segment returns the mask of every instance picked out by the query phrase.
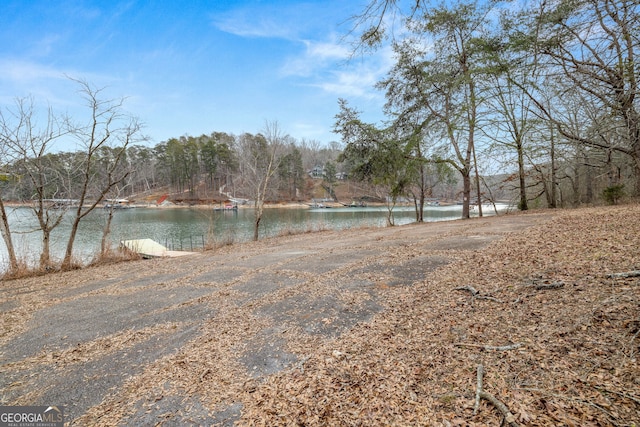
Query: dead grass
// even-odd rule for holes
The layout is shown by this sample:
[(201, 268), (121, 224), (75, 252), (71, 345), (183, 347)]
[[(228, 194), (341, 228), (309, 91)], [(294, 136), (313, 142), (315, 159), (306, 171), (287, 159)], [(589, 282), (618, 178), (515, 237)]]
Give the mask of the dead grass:
[[(98, 254), (86, 264), (79, 260), (73, 260), (65, 270), (68, 271), (76, 270), (103, 265), (106, 265), (141, 259), (140, 255), (129, 251), (125, 251), (117, 249), (113, 249), (101, 254)], [(24, 262), (20, 262), (18, 268), (0, 275), (0, 280), (14, 280), (41, 276), (62, 271), (59, 264), (52, 264), (46, 267), (36, 266), (31, 266)]]
[(46, 274), (46, 272), (44, 269), (31, 267), (25, 262), (20, 261), (17, 268), (13, 270), (6, 272), (0, 276), (0, 280), (14, 280), (22, 278), (31, 277)]
[(142, 259), (141, 255), (133, 251), (129, 250), (125, 248), (119, 248), (115, 249), (111, 248), (104, 252), (96, 255), (89, 263), (86, 267), (94, 267), (102, 265), (106, 265)]

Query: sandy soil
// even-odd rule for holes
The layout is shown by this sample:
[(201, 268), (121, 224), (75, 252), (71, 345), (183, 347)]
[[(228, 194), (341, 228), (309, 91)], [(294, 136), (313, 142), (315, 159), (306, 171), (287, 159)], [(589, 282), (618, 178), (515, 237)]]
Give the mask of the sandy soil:
[(476, 407), (477, 368), (483, 365), (483, 391), (505, 403), (511, 425), (632, 425), (640, 419), (640, 371), (637, 360), (640, 349), (640, 279), (634, 275), (640, 268), (640, 206), (515, 214), (464, 221), (408, 225), (403, 227), (311, 233), (231, 246), (179, 259), (142, 260), (2, 283), (0, 331), (0, 404), (63, 405), (68, 425), (497, 425), (506, 415), (485, 397)]

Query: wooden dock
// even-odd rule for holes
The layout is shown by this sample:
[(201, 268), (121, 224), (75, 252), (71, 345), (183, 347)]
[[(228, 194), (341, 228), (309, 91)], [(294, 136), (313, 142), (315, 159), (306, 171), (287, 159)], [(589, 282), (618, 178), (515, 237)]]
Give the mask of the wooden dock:
[(129, 240), (121, 241), (121, 246), (140, 255), (144, 258), (171, 257), (176, 257), (190, 255), (194, 254), (194, 252), (180, 251), (175, 251), (169, 250), (164, 246), (157, 242), (151, 239), (137, 239), (135, 240)]

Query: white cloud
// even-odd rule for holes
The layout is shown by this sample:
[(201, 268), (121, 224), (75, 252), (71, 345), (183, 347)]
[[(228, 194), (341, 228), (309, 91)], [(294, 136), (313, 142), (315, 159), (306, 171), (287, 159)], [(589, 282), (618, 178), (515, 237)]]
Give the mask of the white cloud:
[(300, 23), (297, 17), (295, 8), (290, 9), (286, 9), (273, 5), (254, 5), (247, 7), (234, 9), (222, 14), (218, 14), (212, 17), (212, 24), (221, 31), (242, 37), (257, 38), (277, 38), (291, 40), (296, 39)]
[(116, 80), (112, 77), (90, 72), (81, 72), (77, 70), (58, 68), (26, 60), (0, 59), (0, 92), (11, 93), (11, 99), (3, 98), (0, 102), (6, 104), (12, 103), (13, 99), (28, 96), (33, 96), (38, 104), (46, 104), (65, 107), (77, 104), (82, 99), (77, 95), (78, 85), (69, 78), (83, 79), (98, 87), (107, 85)]
[(288, 39), (293, 37), (289, 28), (273, 20), (261, 17), (259, 20), (249, 20), (242, 16), (230, 16), (223, 19), (214, 20), (214, 26), (221, 31), (236, 35), (241, 37), (264, 38), (279, 38)]
[(339, 62), (345, 61), (349, 56), (350, 52), (347, 46), (338, 43), (330, 42), (323, 42), (303, 41), (305, 48), (304, 52), (297, 57), (289, 58), (285, 63), (281, 70), (281, 74), (285, 76), (295, 76), (308, 77), (320, 71), (325, 68), (334, 66)]
[(372, 98), (376, 96), (376, 92), (374, 88), (375, 83), (379, 80), (376, 73), (365, 69), (353, 71), (339, 71), (332, 73), (334, 78), (324, 82), (318, 83), (317, 86), (321, 88), (326, 92), (334, 94), (340, 97), (355, 97)]
[(38, 80), (64, 78), (64, 73), (56, 69), (31, 62), (18, 60), (0, 60), (0, 80), (9, 80), (17, 83)]
[(298, 52), (289, 54), (280, 67), (279, 73), (281, 78), (297, 78), (296, 84), (319, 88), (325, 93), (339, 97), (363, 97), (369, 99), (379, 94), (374, 86), (388, 71), (392, 63), (391, 48), (380, 49), (370, 55), (353, 58), (352, 46), (346, 42), (328, 26), (320, 18), (326, 12), (313, 5), (302, 3), (290, 8), (254, 4), (249, 8), (237, 8), (216, 16), (212, 20), (215, 26), (222, 31), (244, 37), (279, 38), (293, 43), (288, 48), (291, 53), (291, 47)]
[(389, 70), (393, 63), (393, 56), (390, 48), (381, 49), (373, 54), (356, 58), (351, 58), (352, 52), (351, 47), (346, 44), (332, 41), (320, 42), (304, 41), (305, 50), (298, 57), (289, 59), (282, 68), (282, 75), (286, 77), (293, 76), (301, 77), (310, 81), (309, 85), (320, 88), (325, 92), (338, 97), (359, 97), (367, 99), (372, 99), (378, 97), (380, 93), (373, 87)]
[(344, 59), (349, 57), (350, 53), (350, 49), (343, 44), (332, 42), (322, 42), (316, 43), (306, 42), (307, 46), (307, 55), (324, 59)]

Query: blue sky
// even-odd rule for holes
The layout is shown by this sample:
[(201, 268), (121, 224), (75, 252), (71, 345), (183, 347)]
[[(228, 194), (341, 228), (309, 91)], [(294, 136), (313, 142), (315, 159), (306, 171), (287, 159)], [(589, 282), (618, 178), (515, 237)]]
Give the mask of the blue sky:
[(239, 134), (243, 132), (257, 133), (263, 129), (266, 121), (277, 121), (282, 130), (297, 139), (314, 140), (324, 144), (340, 138), (331, 132), (339, 98), (345, 98), (364, 113), (363, 117), (371, 122), (379, 119), (384, 95), (372, 87), (389, 70), (391, 58), (385, 51), (347, 61), (351, 47), (342, 39), (350, 28), (349, 17), (361, 11), (367, 1), (335, 0), (294, 1), (290, 0), (164, 1), (107, 1), (3, 0), (0, 6), (0, 107), (10, 106), (17, 97), (32, 95), (37, 103), (74, 115), (82, 101), (77, 93), (78, 86), (65, 76), (86, 80), (96, 87), (105, 87), (104, 98), (128, 97), (124, 108), (144, 121), (152, 145), (173, 137), (224, 132)]

